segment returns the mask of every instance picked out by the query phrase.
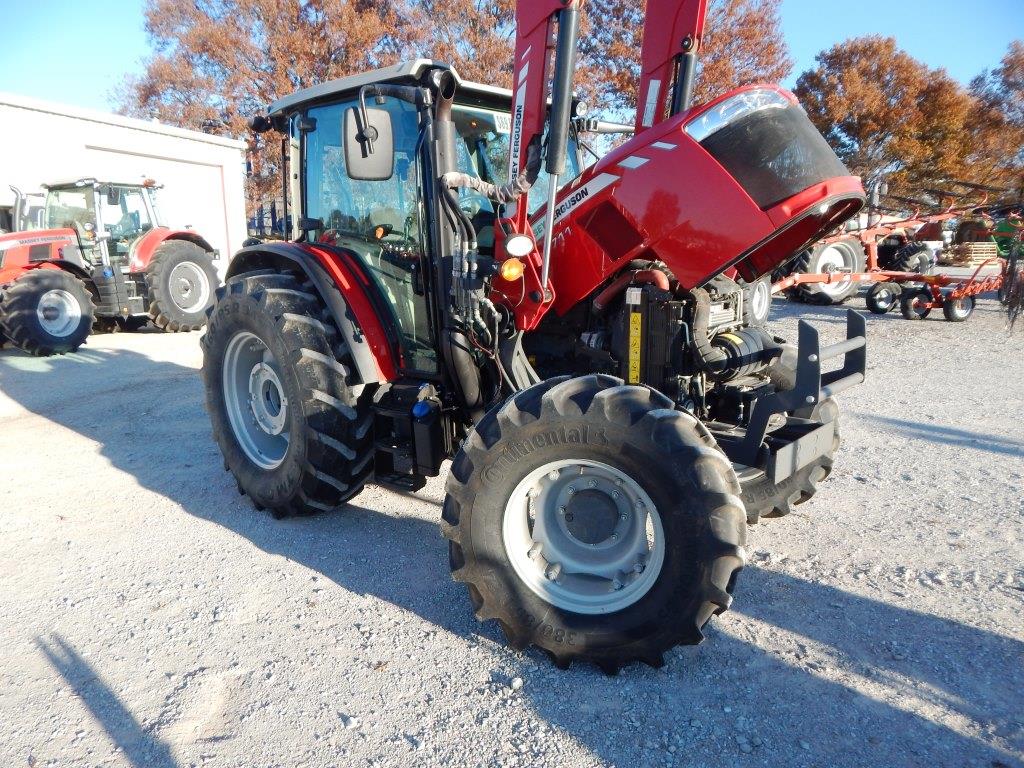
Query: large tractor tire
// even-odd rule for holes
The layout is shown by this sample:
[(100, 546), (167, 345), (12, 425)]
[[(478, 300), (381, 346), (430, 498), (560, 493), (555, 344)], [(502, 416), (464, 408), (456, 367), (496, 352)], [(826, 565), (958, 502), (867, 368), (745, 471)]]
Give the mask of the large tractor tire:
[[(859, 273), (865, 269), (865, 256), (862, 245), (857, 239), (852, 238), (825, 245), (817, 245), (801, 254), (794, 263), (792, 273), (813, 274), (836, 272)], [(844, 279), (834, 283), (810, 283), (797, 285), (788, 292), (791, 299), (814, 305), (840, 305), (857, 292), (860, 282), (850, 279)]]
[[(839, 406), (833, 399), (826, 399), (819, 404), (815, 414), (823, 423), (833, 422), (835, 429), (831, 450), (776, 485), (763, 471), (755, 468), (742, 468), (737, 472), (742, 488), (741, 497), (745, 506), (748, 524), (756, 524), (760, 518), (773, 518), (785, 516), (792, 512), (793, 506), (806, 502), (816, 494), (818, 487), (832, 472), (834, 457), (840, 445)], [(787, 344), (781, 358), (769, 372), (770, 380), (775, 387), (782, 390), (791, 389), (796, 383), (796, 347)]]
[(466, 584), (478, 620), (496, 619), (513, 647), (539, 646), (562, 669), (575, 660), (590, 660), (610, 674), (633, 660), (660, 667), (664, 652), (679, 644), (699, 643), (708, 618), (729, 608), (736, 575), (743, 565), (746, 525), (736, 473), (705, 427), (692, 416), (674, 409), (671, 400), (648, 388), (626, 385), (610, 375), (553, 378), (521, 392), (480, 420), (453, 461), (443, 512), (453, 578)]
[(208, 311), (215, 301), (215, 292), (219, 279), (210, 254), (198, 245), (186, 240), (167, 240), (157, 246), (146, 272), (145, 277), (149, 298), (149, 314), (155, 325), (168, 332), (181, 332), (201, 329), (206, 323)]
[(202, 373), (213, 433), (225, 459), (225, 467), (235, 475), (240, 493), (248, 494), (258, 509), (268, 509), (277, 517), (331, 510), (360, 493), (373, 468), (371, 390), (359, 381), (347, 347), (321, 300), (310, 287), (291, 275), (267, 271), (233, 277), (222, 290), (201, 343), (204, 354)]
[(47, 356), (75, 351), (84, 343), (90, 332), (94, 319), (94, 307), (92, 295), (84, 283), (73, 275), (58, 269), (37, 269), (25, 273), (3, 290), (0, 299), (0, 338), (5, 336), (15, 346), (32, 355)]
[(909, 243), (898, 250), (886, 264), (880, 265), (884, 269), (901, 272), (928, 274), (932, 271), (932, 259), (931, 250), (924, 243)]

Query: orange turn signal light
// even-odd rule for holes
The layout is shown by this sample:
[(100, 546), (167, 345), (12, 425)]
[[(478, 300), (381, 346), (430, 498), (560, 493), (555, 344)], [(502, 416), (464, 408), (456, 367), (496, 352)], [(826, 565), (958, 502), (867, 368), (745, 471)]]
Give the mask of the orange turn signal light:
[(523, 276), (525, 269), (523, 262), (517, 257), (508, 258), (501, 262), (499, 269), (499, 273), (502, 279), (506, 281), (514, 281), (519, 279)]

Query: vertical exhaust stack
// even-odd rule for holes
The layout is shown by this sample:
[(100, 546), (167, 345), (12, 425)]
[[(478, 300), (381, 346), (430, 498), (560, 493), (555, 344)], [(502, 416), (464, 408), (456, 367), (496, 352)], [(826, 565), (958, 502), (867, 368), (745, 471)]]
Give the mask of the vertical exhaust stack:
[(572, 109), (572, 83), (575, 67), (579, 20), (579, 9), (573, 5), (559, 11), (558, 31), (545, 167), (549, 177), (546, 211), (545, 216), (541, 279), (541, 286), (544, 291), (548, 291), (552, 237), (555, 214), (555, 204), (559, 179), (565, 172), (569, 127)]

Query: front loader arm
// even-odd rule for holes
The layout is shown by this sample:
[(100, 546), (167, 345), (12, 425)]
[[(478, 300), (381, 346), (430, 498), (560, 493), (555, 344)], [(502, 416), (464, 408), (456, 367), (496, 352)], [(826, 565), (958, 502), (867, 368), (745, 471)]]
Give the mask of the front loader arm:
[(702, 41), (707, 9), (707, 0), (648, 0), (645, 13), (640, 66), (641, 73), (640, 86), (637, 97), (636, 131), (640, 132), (689, 107), (696, 68), (696, 58)]

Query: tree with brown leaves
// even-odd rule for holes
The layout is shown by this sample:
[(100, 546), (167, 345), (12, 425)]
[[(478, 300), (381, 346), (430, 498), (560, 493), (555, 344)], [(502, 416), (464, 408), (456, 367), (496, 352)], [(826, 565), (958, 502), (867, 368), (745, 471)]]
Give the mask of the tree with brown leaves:
[(980, 181), (1010, 189), (1017, 200), (1024, 200), (1024, 41), (1013, 41), (998, 67), (992, 72), (984, 72), (972, 81), (970, 89), (978, 104), (968, 122), (972, 138), (972, 151), (968, 160)]
[[(142, 76), (127, 82), (120, 97), (122, 112), (196, 129), (248, 139), (253, 171), (249, 186), (250, 210), (276, 188), (279, 169), (277, 148), (247, 130), (247, 120), (277, 98), (309, 85), (419, 56), (453, 63), (464, 78), (507, 87), (511, 84), (515, 0), (193, 0), (148, 0), (145, 23), (154, 51)], [(696, 97), (701, 100), (752, 80), (781, 80), (791, 67), (782, 40), (778, 12), (781, 0), (711, 0)], [(623, 117), (635, 107), (643, 4), (621, 0), (592, 0), (585, 8), (576, 88), (600, 113)]]

